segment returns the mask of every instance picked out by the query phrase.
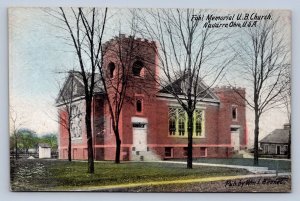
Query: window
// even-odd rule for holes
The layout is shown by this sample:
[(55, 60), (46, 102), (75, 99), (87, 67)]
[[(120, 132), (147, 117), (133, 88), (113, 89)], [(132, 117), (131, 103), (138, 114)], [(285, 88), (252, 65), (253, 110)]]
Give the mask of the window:
[(83, 152), (84, 158), (88, 158), (88, 149), (86, 148), (84, 148)]
[(144, 65), (143, 62), (139, 61), (137, 61), (133, 63), (132, 72), (134, 76), (141, 76), (141, 71)]
[(109, 77), (112, 78), (114, 77), (115, 64), (111, 62), (108, 67), (109, 71)]
[(283, 154), (288, 154), (288, 145), (284, 145), (283, 150)]
[(188, 156), (188, 147), (184, 147), (183, 150), (183, 156), (186, 157)]
[(186, 120), (185, 115), (185, 111), (183, 109), (179, 108), (178, 111), (178, 124), (179, 136), (184, 136), (185, 132), (185, 124)]
[(169, 135), (175, 135), (176, 131), (176, 108), (169, 108)]
[(265, 154), (268, 154), (269, 152), (269, 147), (266, 143), (263, 147), (263, 150)]
[(77, 148), (74, 148), (73, 151), (73, 159), (77, 158)]
[(205, 147), (200, 147), (200, 157), (207, 157), (207, 148)]
[(165, 157), (173, 157), (173, 148), (171, 147), (165, 147)]
[(70, 114), (72, 119), (70, 123), (71, 134), (71, 138), (73, 139), (77, 139), (82, 137), (82, 129), (81, 131), (82, 125), (82, 112), (79, 105), (72, 105), (71, 109), (71, 113)]
[(142, 100), (138, 99), (137, 101), (136, 99), (136, 112), (141, 113), (142, 111)]
[[(188, 130), (187, 129), (188, 125), (188, 121), (187, 114), (183, 108), (177, 107), (169, 107), (169, 136), (187, 137)], [(193, 137), (203, 137), (204, 135), (204, 111), (199, 109), (194, 110), (193, 119)]]
[(278, 145), (276, 147), (276, 154), (279, 155), (281, 154), (281, 147), (282, 146)]
[(238, 107), (234, 106), (232, 108), (232, 118), (233, 120), (237, 120), (237, 108)]
[(200, 136), (202, 131), (202, 111), (199, 110), (195, 110), (194, 120), (195, 124), (195, 134), (196, 136)]
[(65, 158), (65, 160), (68, 156), (68, 149), (63, 149), (63, 158)]

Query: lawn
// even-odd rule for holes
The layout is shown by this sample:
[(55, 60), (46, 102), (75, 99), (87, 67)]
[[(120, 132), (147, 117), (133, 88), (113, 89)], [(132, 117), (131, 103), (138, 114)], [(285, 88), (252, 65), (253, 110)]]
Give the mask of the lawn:
[(118, 164), (114, 164), (113, 162), (95, 162), (95, 174), (87, 174), (87, 162), (71, 162), (59, 160), (41, 160), (35, 159), (33, 160), (19, 160), (17, 161), (11, 160), (11, 189), (14, 191), (62, 191), (75, 189), (79, 189), (82, 187), (99, 186), (121, 184), (157, 181), (175, 180), (200, 178), (216, 176), (224, 176), (248, 174), (247, 170), (218, 167), (194, 166), (194, 169), (186, 169), (186, 165), (182, 164), (148, 163), (138, 162), (130, 162)]
[[(202, 158), (200, 159), (194, 159), (193, 162), (207, 163), (218, 164), (236, 165), (249, 166), (253, 166), (253, 159), (249, 158), (236, 158), (222, 159), (206, 158)], [(278, 164), (278, 171), (281, 172), (291, 172), (291, 161), (289, 160), (281, 160), (263, 159), (259, 159), (259, 166), (262, 167), (268, 167), (269, 170), (276, 170)]]

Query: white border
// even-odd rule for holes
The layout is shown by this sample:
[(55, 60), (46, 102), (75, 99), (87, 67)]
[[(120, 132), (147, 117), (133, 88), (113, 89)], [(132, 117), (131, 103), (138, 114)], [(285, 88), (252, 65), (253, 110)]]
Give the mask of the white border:
[[(300, 126), (297, 122), (300, 118), (299, 116), (300, 112), (299, 99), (300, 79), (296, 79), (300, 74), (299, 66), (300, 62), (300, 52), (299, 48), (300, 40), (300, 1), (298, 0), (204, 0), (200, 1), (192, 0), (143, 0), (145, 1), (136, 0), (79, 0), (0, 0), (0, 19), (1, 23), (0, 32), (0, 70), (0, 95), (1, 99), (0, 104), (0, 132), (1, 136), (0, 145), (0, 159), (1, 163), (0, 172), (0, 190), (1, 200), (10, 200), (35, 201), (39, 200), (48, 201), (57, 200), (72, 201), (92, 199), (103, 200), (141, 200), (141, 198), (145, 201), (172, 199), (177, 200), (187, 199), (192, 200), (203, 200), (212, 198), (215, 200), (230, 201), (243, 199), (252, 200), (270, 200), (274, 201), (279, 200), (297, 200), (300, 196), (300, 191), (297, 191), (300, 182), (299, 157), (295, 154), (300, 152), (299, 146), (295, 146), (297, 142), (300, 142), (299, 136)], [(292, 105), (293, 109), (292, 118), (292, 135), (292, 152), (293, 158), (292, 163), (293, 177), (292, 175), (293, 193), (281, 193), (277, 194), (265, 193), (261, 193), (257, 194), (253, 193), (229, 193), (225, 194), (221, 193), (210, 193), (200, 194), (196, 193), (190, 194), (173, 194), (161, 193), (157, 194), (153, 193), (144, 194), (120, 193), (29, 193), (13, 193), (9, 191), (9, 178), (8, 117), (8, 43), (7, 8), (13, 6), (86, 6), (134, 7), (188, 7), (234, 9), (236, 8), (292, 9), (292, 48), (293, 52), (292, 87)]]

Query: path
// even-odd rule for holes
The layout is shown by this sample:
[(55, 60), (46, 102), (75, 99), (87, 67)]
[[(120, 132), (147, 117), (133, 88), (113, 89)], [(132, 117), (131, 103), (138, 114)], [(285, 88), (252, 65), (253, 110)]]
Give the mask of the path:
[[(249, 166), (233, 165), (221, 164), (205, 163), (193, 162), (193, 165), (199, 166), (197, 165), (204, 166), (222, 167), (230, 168), (243, 169), (249, 170), (247, 171), (257, 174), (266, 174), (264, 173), (273, 174), (277, 172), (274, 170), (268, 170), (268, 167), (263, 167)], [(176, 161), (152, 161), (150, 162), (167, 163), (182, 164), (186, 164), (186, 162)]]

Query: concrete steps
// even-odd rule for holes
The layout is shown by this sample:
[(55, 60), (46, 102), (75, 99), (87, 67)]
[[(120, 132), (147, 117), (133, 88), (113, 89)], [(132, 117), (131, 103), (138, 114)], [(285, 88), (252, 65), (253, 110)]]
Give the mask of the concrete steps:
[(131, 154), (131, 160), (136, 161), (160, 161), (161, 159), (153, 152), (149, 150), (150, 151), (132, 151)]

